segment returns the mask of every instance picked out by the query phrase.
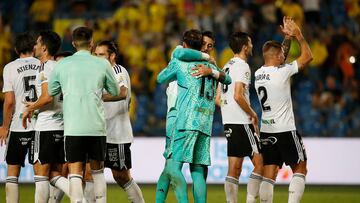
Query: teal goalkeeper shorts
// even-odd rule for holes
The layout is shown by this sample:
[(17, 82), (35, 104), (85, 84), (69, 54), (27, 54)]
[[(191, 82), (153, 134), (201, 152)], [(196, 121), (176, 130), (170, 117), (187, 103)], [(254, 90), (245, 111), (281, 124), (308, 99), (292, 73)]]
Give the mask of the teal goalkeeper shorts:
[(210, 154), (210, 136), (207, 135), (199, 131), (177, 131), (174, 137), (173, 146), (173, 157), (172, 155), (173, 160), (180, 162), (204, 165), (211, 165)]

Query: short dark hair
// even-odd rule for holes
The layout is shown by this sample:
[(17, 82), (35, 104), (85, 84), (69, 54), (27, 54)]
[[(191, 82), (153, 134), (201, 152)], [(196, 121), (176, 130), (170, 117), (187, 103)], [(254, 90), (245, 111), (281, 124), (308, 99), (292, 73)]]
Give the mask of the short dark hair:
[(215, 38), (213, 32), (209, 31), (203, 31), (202, 34), (204, 38), (204, 36), (208, 37), (214, 41), (215, 41)]
[(54, 55), (54, 58), (55, 60), (60, 57), (67, 57), (73, 55), (73, 52), (69, 51), (62, 51), (64, 52), (59, 52)]
[(34, 34), (27, 32), (26, 32), (18, 34), (15, 38), (15, 47), (17, 54), (24, 54), (33, 52), (34, 48), (34, 46), (36, 43), (36, 39), (34, 35)]
[(75, 42), (76, 45), (81, 47), (89, 45), (91, 41), (93, 33), (93, 30), (91, 28), (85, 27), (79, 27), (75, 29), (72, 34), (72, 38), (73, 42)]
[(280, 51), (282, 48), (282, 44), (279, 42), (272, 40), (268, 41), (263, 45), (263, 46), (262, 50), (263, 54), (269, 51), (270, 50), (274, 49)]
[(41, 41), (47, 48), (50, 55), (53, 56), (57, 53), (60, 48), (61, 44), (61, 39), (59, 35), (55, 32), (53, 31), (47, 30), (45, 31), (41, 31), (39, 34), (40, 38), (41, 36)]
[(240, 53), (242, 49), (242, 47), (248, 45), (249, 39), (250, 36), (246, 33), (242, 32), (235, 32), (231, 34), (229, 40), (229, 45), (234, 54), (239, 53)]
[(115, 55), (118, 55), (118, 49), (117, 44), (112, 41), (108, 40), (103, 40), (105, 41), (101, 41), (96, 45), (99, 46), (106, 46), (107, 48), (108, 54), (111, 55), (113, 53), (115, 53)]
[(202, 35), (201, 31), (195, 29), (191, 29), (186, 31), (185, 32), (183, 35), (183, 42), (184, 42), (191, 48), (197, 50), (201, 50), (202, 44)]

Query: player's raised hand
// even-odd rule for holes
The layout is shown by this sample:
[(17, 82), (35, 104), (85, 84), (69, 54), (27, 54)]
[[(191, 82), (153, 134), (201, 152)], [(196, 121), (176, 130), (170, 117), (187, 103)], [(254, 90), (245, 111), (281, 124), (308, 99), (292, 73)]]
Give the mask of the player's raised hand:
[(280, 25), (281, 30), (284, 34), (286, 36), (291, 36), (291, 31), (289, 27), (289, 24), (293, 22), (293, 19), (292, 18), (288, 16), (284, 16), (283, 19), (283, 25)]
[(8, 135), (9, 129), (4, 127), (5, 126), (1, 126), (0, 129), (0, 146), (3, 146), (1, 145), (6, 144), (7, 137)]

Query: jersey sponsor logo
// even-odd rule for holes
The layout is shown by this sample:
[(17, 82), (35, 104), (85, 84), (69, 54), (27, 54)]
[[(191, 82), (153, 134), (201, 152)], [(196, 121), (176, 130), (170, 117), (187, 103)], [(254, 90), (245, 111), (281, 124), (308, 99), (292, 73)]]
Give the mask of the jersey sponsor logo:
[(264, 74), (260, 74), (255, 77), (255, 81), (262, 80), (270, 80), (270, 74), (268, 74), (262, 73)]
[(41, 66), (39, 66), (35, 64), (28, 64), (23, 66), (22, 66), (17, 69), (17, 71), (19, 74), (24, 71), (29, 70), (36, 70)]
[(27, 144), (31, 139), (32, 138), (19, 138), (19, 140), (23, 146)]
[[(37, 119), (38, 115), (38, 111), (35, 111), (32, 115), (31, 119), (32, 118), (33, 119)], [(22, 119), (23, 118), (23, 114), (25, 113), (20, 113), (19, 115), (19, 119)]]
[(113, 161), (118, 161), (118, 155), (117, 157), (118, 152), (117, 154), (117, 149), (108, 149), (109, 162), (110, 161), (115, 162)]
[(230, 137), (232, 133), (232, 129), (230, 127), (228, 130), (224, 130), (224, 133), (226, 137)]
[(63, 113), (62, 112), (58, 112), (52, 115), (53, 120), (54, 119), (58, 119), (62, 120), (63, 118)]
[(62, 140), (63, 139), (63, 135), (59, 134), (54, 134), (53, 136), (55, 140), (55, 142), (58, 142)]
[(267, 120), (263, 119), (262, 118), (261, 123), (270, 125), (275, 124), (275, 120), (273, 119), (269, 119)]
[(196, 107), (196, 109), (195, 110), (203, 114), (207, 115), (211, 115), (215, 112), (214, 111), (208, 108), (200, 107)]
[(273, 144), (277, 143), (277, 138), (272, 136), (270, 136), (270, 137), (262, 139), (259, 140), (261, 140), (261, 144), (264, 145), (275, 145)]

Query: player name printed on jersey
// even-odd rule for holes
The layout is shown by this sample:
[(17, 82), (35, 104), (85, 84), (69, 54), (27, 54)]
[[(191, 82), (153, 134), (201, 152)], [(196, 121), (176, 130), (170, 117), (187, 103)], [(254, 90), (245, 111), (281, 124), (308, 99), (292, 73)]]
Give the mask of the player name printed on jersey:
[(33, 57), (27, 57), (23, 58), (19, 58), (9, 63), (4, 67), (3, 76), (4, 79), (3, 92), (14, 92), (15, 98), (15, 110), (11, 122), (10, 131), (21, 132), (32, 131), (34, 128), (35, 118), (30, 126), (29, 124), (26, 130), (22, 125), (22, 117), (25, 106), (24, 101), (29, 101), (33, 102), (37, 100), (38, 96), (36, 90), (36, 75), (40, 67), (40, 61)]
[(25, 65), (18, 68), (17, 67), (17, 71), (19, 74), (24, 71), (29, 70), (38, 70), (39, 66), (36, 64), (27, 64)]
[(249, 117), (245, 111), (241, 108), (234, 98), (235, 90), (236, 83), (241, 83), (244, 87), (244, 93), (246, 101), (250, 104), (249, 95), (249, 88), (251, 81), (251, 73), (249, 65), (245, 61), (238, 57), (233, 57), (224, 67), (224, 71), (232, 78), (232, 82), (230, 85), (226, 85), (222, 84), (221, 97), (221, 109), (223, 121), (223, 124), (250, 124), (251, 122)]
[(294, 62), (276, 67), (272, 66), (268, 67), (262, 67), (255, 72), (255, 87), (259, 100), (262, 109), (261, 126), (260, 131), (270, 133), (284, 132), (289, 131), (296, 130), (293, 109), (292, 105), (291, 90), (291, 76), (298, 72), (298, 66), (296, 60)]

